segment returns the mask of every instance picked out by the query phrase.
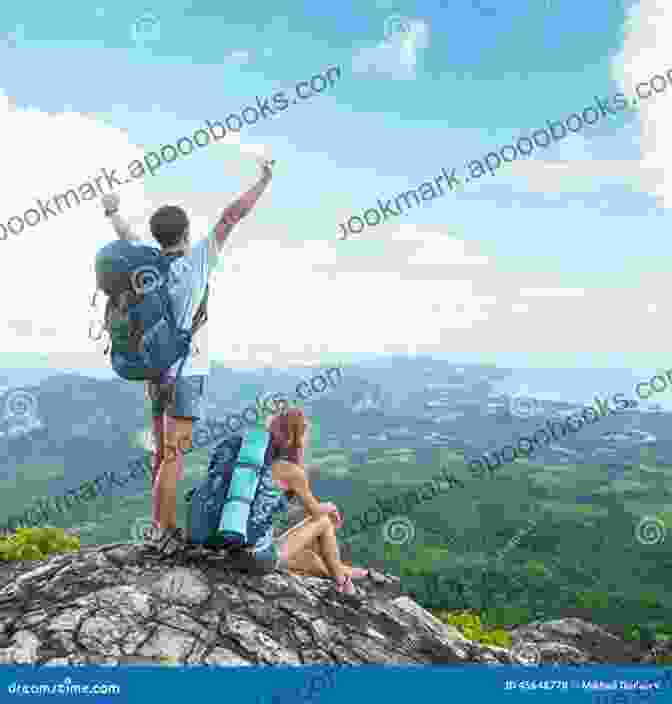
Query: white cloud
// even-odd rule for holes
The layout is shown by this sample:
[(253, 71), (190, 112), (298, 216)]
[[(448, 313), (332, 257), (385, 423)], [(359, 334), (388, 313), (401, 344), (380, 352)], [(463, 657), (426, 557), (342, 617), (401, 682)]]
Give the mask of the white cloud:
[(489, 263), (489, 258), (481, 256), (473, 256), (467, 253), (467, 249), (474, 249), (473, 245), (469, 246), (467, 242), (453, 237), (443, 237), (434, 243), (432, 247), (423, 246), (407, 259), (408, 266), (439, 266), (446, 267), (484, 266)]
[[(672, 49), (669, 38), (672, 28), (672, 6), (663, 0), (640, 0), (639, 4), (631, 6), (627, 12), (628, 16), (625, 26), (622, 52), (613, 59), (614, 73), (624, 93), (635, 96), (635, 86), (642, 81), (646, 81), (655, 75), (664, 75), (672, 66)], [(648, 184), (648, 189), (657, 196), (663, 207), (670, 207), (672, 192), (672, 167), (669, 160), (672, 155), (672, 134), (669, 128), (672, 117), (672, 86), (668, 85), (665, 93), (658, 95), (651, 99), (639, 101), (639, 113), (641, 128), (642, 161), (645, 166), (657, 171), (658, 177), (655, 182)]]
[[(291, 360), (309, 363), (323, 360), (328, 353), (481, 352), (487, 351), (572, 352), (578, 348), (610, 353), (614, 338), (603, 331), (628, 329), (618, 342), (620, 353), (648, 351), (653, 329), (659, 337), (666, 329), (665, 310), (649, 307), (669, 285), (664, 275), (651, 274), (631, 288), (578, 291), (548, 273), (499, 271), (496, 261), (485, 255), (468, 231), (461, 238), (451, 233), (452, 228), (393, 223), (366, 230), (367, 239), (343, 243), (310, 239), (312, 223), (306, 223), (306, 238), (297, 241), (295, 228), (277, 223), (271, 240), (252, 215), (240, 225), (224, 253), (210, 308), (209, 334), (212, 357), (233, 364), (283, 364)], [(2, 257), (0, 331), (4, 353), (47, 353), (52, 367), (109, 369), (109, 361), (88, 337), (95, 252), (113, 235), (96, 200), (68, 210), (1, 243)], [(13, 108), (7, 96), (0, 97), (0, 127), (13, 138), (4, 143), (7, 168), (0, 176), (5, 203), (1, 223), (33, 206), (36, 198), (46, 199), (96, 175), (101, 167), (122, 167), (143, 156), (143, 150), (129, 140), (127, 133), (87, 116), (75, 114), (50, 115), (33, 109)], [(145, 224), (150, 213), (164, 202), (180, 202), (191, 215), (195, 237), (206, 233), (227, 199), (220, 193), (166, 192), (147, 194), (142, 180), (120, 188), (123, 212), (132, 213)], [(238, 136), (226, 142), (244, 163), (263, 146), (242, 144)], [(342, 247), (379, 247), (381, 256), (344, 256)]]
[[(525, 178), (527, 188), (534, 192), (582, 192), (599, 191), (603, 184), (621, 183), (654, 195), (660, 207), (669, 207), (672, 202), (672, 167), (669, 160), (672, 155), (672, 133), (669, 128), (672, 121), (672, 88), (668, 77), (666, 90), (645, 100), (638, 99), (636, 108), (639, 122), (641, 153), (640, 159), (626, 160), (573, 159), (568, 161), (549, 161), (538, 159), (517, 161), (510, 172), (511, 179)], [(621, 92), (630, 100), (637, 95), (635, 86), (657, 75), (665, 77), (672, 64), (672, 50), (668, 38), (672, 29), (672, 6), (663, 0), (641, 0), (627, 10), (622, 51), (612, 60), (612, 72)], [(575, 135), (570, 135), (561, 144), (564, 152), (579, 141)]]
[[(257, 161), (261, 159), (272, 160), (273, 158), (272, 152), (269, 146), (264, 144), (254, 143), (242, 142), (239, 133), (229, 131), (221, 142), (217, 143), (227, 147), (235, 147), (234, 153), (238, 156), (242, 156), (242, 159), (227, 160), (227, 173), (239, 175), (249, 174), (249, 159)], [(212, 149), (211, 144), (207, 149)]]
[[(4, 353), (34, 352), (48, 354), (54, 365), (94, 367), (108, 364), (99, 346), (87, 339), (90, 321), (100, 315), (100, 296), (97, 313), (90, 310), (89, 301), (95, 287), (93, 264), (96, 251), (111, 239), (113, 231), (102, 215), (99, 193), (95, 199), (83, 201), (78, 206), (72, 197), (70, 208), (61, 200), (62, 213), (54, 203), (54, 196), (90, 182), (97, 176), (104, 193), (111, 190), (100, 169), (117, 170), (117, 177), (124, 183), (129, 163), (144, 156), (144, 149), (130, 141), (127, 133), (91, 116), (74, 113), (46, 113), (30, 107), (16, 107), (8, 96), (0, 93), (0, 130), (13, 138), (5, 140), (3, 154), (9, 167), (0, 171), (0, 185), (3, 195), (0, 223), (6, 225), (13, 216), (22, 217), (28, 209), (40, 210), (38, 199), (47, 204), (57, 215), (48, 215), (33, 227), (25, 226), (18, 235), (10, 234), (7, 240), (1, 241), (3, 269), (0, 278), (0, 297), (4, 302), (0, 316), (0, 333)], [(143, 180), (117, 186), (124, 211), (139, 234), (149, 238), (147, 223), (151, 212), (166, 202), (164, 193), (147, 195)], [(239, 135), (217, 143), (233, 147), (240, 159), (227, 159), (227, 165), (234, 166), (264, 152), (263, 145), (241, 145)], [(196, 231), (206, 232), (211, 225), (213, 213), (221, 211), (221, 194), (216, 205), (201, 211), (196, 206), (192, 220)], [(176, 202), (184, 202), (188, 210), (190, 199), (199, 205), (198, 197), (191, 197), (176, 193)], [(18, 230), (19, 220), (13, 220), (13, 226)], [(214, 150), (219, 147), (212, 144), (207, 149)]]
[(511, 179), (525, 179), (525, 189), (531, 192), (583, 192), (598, 191), (605, 185), (610, 183), (639, 185), (654, 182), (656, 175), (643, 168), (637, 160), (613, 160), (581, 159), (570, 161), (529, 160), (516, 162), (510, 172)]
[(390, 78), (396, 80), (414, 80), (416, 76), (416, 68), (418, 61), (418, 51), (429, 47), (429, 25), (420, 19), (403, 20), (408, 23), (405, 27), (405, 31), (399, 31), (391, 34), (383, 41), (376, 46), (359, 49), (353, 56), (352, 69), (354, 73), (365, 74)]
[[(87, 333), (87, 297), (91, 294), (94, 284), (92, 264), (96, 249), (110, 236), (97, 199), (69, 208), (62, 204), (64, 213), (49, 216), (33, 227), (26, 226), (18, 235), (10, 234), (8, 239), (0, 242), (3, 253), (3, 274), (0, 278), (0, 295), (5, 303), (0, 319), (4, 349), (9, 352), (26, 350), (31, 347), (23, 329), (4, 334), (10, 320), (31, 320), (35, 330), (58, 327), (59, 335), (46, 341), (39, 338), (38, 350), (46, 352), (49, 347), (68, 349), (70, 342)], [(0, 128), (4, 134), (13, 136), (4, 143), (6, 163), (12, 166), (0, 172), (0, 187), (3, 193), (3, 207), (0, 222), (6, 225), (12, 216), (23, 216), (28, 209), (40, 209), (37, 198), (45, 202), (55, 195), (99, 176), (101, 167), (113, 168), (122, 155), (129, 161), (143, 156), (142, 150), (130, 142), (122, 130), (102, 125), (91, 118), (80, 114), (48, 114), (32, 108), (15, 108), (7, 96), (0, 94)], [(124, 199), (132, 205), (137, 203), (140, 183), (124, 187)], [(52, 199), (50, 208), (58, 214)], [(19, 220), (13, 220), (14, 227), (19, 228)]]

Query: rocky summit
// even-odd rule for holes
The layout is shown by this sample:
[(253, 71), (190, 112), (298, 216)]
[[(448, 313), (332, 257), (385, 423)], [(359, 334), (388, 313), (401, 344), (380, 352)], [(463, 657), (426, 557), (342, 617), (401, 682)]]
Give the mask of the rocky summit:
[(277, 572), (264, 575), (247, 573), (222, 557), (188, 554), (160, 561), (133, 545), (116, 544), (87, 548), (39, 562), (0, 563), (0, 663), (48, 665), (161, 663), (221, 665), (386, 664), (397, 665), (416, 664), (439, 665), (468, 663), (503, 664), (533, 663), (550, 664), (652, 663), (652, 655), (644, 656), (610, 633), (580, 619), (535, 622), (511, 631), (512, 649), (482, 645), (465, 639), (456, 628), (444, 624), (400, 592), (400, 579), (373, 571), (370, 578), (357, 582), (357, 596), (337, 594), (332, 581)]

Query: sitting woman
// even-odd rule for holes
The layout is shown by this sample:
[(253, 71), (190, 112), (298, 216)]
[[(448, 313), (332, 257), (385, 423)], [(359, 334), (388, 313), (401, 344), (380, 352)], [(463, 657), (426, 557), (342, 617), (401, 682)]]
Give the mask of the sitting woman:
[[(330, 577), (335, 580), (339, 592), (351, 595), (356, 593), (351, 579), (368, 577), (368, 571), (346, 565), (340, 558), (335, 529), (343, 524), (337, 508), (333, 503), (320, 503), (311, 491), (304, 466), (304, 452), (307, 445), (309, 425), (302, 410), (292, 408), (272, 418), (268, 427), (273, 438), (266, 463), (272, 463), (272, 476), (258, 488), (266, 495), (258, 504), (259, 510), (253, 521), (258, 529), (252, 537), (253, 547), (248, 550), (256, 563), (270, 570), (280, 568), (313, 576)], [(273, 515), (289, 509), (289, 501), (296, 497), (302, 502), (307, 518), (277, 538), (273, 539)]]

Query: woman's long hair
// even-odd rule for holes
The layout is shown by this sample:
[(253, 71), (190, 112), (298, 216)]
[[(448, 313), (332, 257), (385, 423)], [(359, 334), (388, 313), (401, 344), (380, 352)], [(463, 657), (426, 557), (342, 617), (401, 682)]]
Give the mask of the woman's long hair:
[(297, 464), (303, 465), (305, 456), (306, 434), (308, 427), (308, 422), (302, 409), (292, 408), (281, 414), (273, 417), (269, 426), (275, 452), (275, 456), (283, 451), (290, 461)]
[[(285, 455), (289, 461), (302, 466), (305, 472), (304, 462), (307, 439), (308, 422), (303, 411), (297, 408), (293, 408), (273, 417), (268, 428), (272, 438), (272, 462), (281, 455)], [(293, 492), (287, 492), (288, 498), (294, 498)]]

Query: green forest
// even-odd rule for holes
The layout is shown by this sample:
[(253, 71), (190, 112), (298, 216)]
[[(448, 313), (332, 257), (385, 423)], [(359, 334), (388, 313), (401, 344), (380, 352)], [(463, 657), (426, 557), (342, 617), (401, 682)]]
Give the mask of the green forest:
[[(401, 578), (401, 590), (438, 615), (464, 613), (480, 619), (485, 627), (509, 627), (541, 618), (545, 620), (573, 615), (604, 626), (621, 637), (649, 642), (672, 637), (672, 552), (664, 535), (643, 539), (638, 533), (638, 521), (644, 515), (667, 526), (672, 525), (672, 515), (665, 512), (665, 485), (672, 477), (672, 467), (656, 464), (654, 449), (643, 450), (640, 465), (631, 467), (618, 481), (607, 481), (604, 467), (585, 465), (544, 465), (522, 459), (501, 468), (495, 476), (478, 480), (469, 474), (460, 451), (436, 450), (436, 463), (419, 465), (412, 449), (369, 451), (367, 463), (351, 466), (345, 453), (315, 447), (310, 458), (322, 478), (346, 478), (353, 486), (347, 500), (337, 500), (346, 520), (375, 507), (376, 497), (385, 500), (423, 485), (445, 468), (465, 484), (461, 487), (443, 485), (443, 493), (412, 508), (409, 514), (395, 518), (407, 534), (385, 540), (385, 524), (366, 529), (350, 538), (348, 553), (355, 565), (371, 565)], [(137, 495), (123, 498), (104, 496), (76, 507), (51, 523), (59, 528), (79, 527), (82, 546), (137, 540), (140, 526), (148, 524), (151, 504), (149, 483), (139, 479)], [(0, 493), (3, 511), (29, 504), (44, 491), (49, 476), (58, 476), (59, 467), (25, 467), (17, 484)], [(185, 476), (178, 494), (178, 523), (184, 525), (186, 518), (185, 492), (201, 483), (209, 460), (207, 447), (186, 455)], [(576, 503), (578, 493), (594, 497), (591, 505)], [(278, 530), (288, 525), (279, 519)]]

